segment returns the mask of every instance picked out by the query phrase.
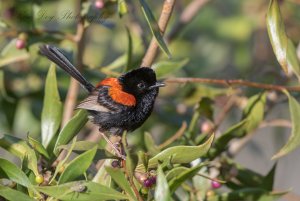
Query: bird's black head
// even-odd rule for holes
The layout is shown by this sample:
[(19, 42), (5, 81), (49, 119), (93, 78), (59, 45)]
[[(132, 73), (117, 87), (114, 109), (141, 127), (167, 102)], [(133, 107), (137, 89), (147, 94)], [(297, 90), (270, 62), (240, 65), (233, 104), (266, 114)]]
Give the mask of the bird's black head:
[(158, 87), (160, 87), (164, 86), (164, 83), (158, 82), (157, 83), (155, 71), (150, 68), (146, 67), (140, 67), (140, 68), (130, 71), (126, 73), (119, 77), (119, 80), (122, 84), (124, 92), (125, 91), (136, 96), (141, 95), (148, 92), (152, 90), (157, 90), (158, 92)]

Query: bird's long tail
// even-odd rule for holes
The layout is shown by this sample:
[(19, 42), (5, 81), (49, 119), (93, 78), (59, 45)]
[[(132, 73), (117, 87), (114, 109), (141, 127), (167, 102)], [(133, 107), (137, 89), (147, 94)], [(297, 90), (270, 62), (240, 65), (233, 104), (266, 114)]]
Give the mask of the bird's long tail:
[(59, 51), (59, 49), (54, 46), (50, 45), (43, 45), (41, 46), (40, 47), (40, 52), (50, 60), (56, 64), (74, 78), (88, 91), (90, 92), (94, 90), (96, 88), (88, 81), (87, 81), (75, 67), (63, 54), (63, 53)]

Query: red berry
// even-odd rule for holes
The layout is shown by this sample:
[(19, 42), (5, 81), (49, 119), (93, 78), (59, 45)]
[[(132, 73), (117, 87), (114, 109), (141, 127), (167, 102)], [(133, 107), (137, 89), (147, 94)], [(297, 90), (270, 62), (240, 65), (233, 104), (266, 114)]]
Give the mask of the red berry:
[(25, 41), (21, 39), (17, 39), (16, 42), (16, 48), (18, 49), (22, 49), (26, 46), (26, 42)]
[(104, 5), (105, 5), (103, 0), (97, 0), (97, 2), (96, 0), (94, 4), (96, 8), (100, 9), (104, 7)]
[(217, 189), (221, 187), (221, 184), (217, 181), (212, 181), (211, 184), (212, 188)]

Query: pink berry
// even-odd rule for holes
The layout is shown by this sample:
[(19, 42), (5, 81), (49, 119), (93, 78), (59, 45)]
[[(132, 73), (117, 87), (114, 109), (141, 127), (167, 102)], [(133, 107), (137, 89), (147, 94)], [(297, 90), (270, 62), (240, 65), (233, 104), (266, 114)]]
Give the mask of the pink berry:
[(26, 46), (26, 42), (25, 41), (21, 39), (17, 39), (16, 42), (16, 48), (18, 49), (22, 49)]
[(212, 181), (211, 184), (212, 188), (217, 189), (221, 187), (221, 184), (217, 181)]
[(97, 2), (96, 0), (94, 4), (96, 8), (100, 9), (104, 7), (104, 5), (105, 5), (103, 0), (97, 0)]
[(209, 121), (206, 121), (202, 123), (201, 128), (201, 132), (204, 133), (210, 133), (211, 132), (213, 128), (213, 124)]

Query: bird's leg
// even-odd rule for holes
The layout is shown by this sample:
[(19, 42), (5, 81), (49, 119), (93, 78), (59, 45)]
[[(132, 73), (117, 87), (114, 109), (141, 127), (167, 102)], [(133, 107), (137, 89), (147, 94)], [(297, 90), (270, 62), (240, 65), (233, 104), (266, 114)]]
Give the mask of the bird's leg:
[(114, 144), (114, 143), (109, 140), (109, 139), (103, 132), (99, 131), (102, 136), (111, 147), (115, 152), (117, 156), (121, 158), (122, 160), (126, 160), (126, 156), (123, 155), (120, 151)]

